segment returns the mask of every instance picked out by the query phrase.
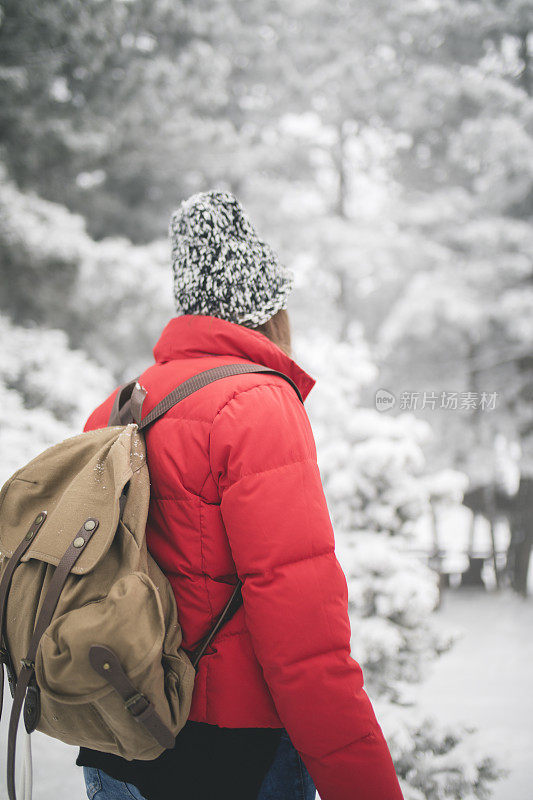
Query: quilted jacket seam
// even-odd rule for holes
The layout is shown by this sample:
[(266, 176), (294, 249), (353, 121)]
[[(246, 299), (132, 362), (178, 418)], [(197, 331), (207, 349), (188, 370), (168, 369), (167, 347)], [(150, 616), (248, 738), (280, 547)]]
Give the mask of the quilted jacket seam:
[(213, 476), (212, 475), (210, 468), (210, 464), (205, 478), (199, 490), (199, 495), (206, 504), (211, 505), (220, 505), (220, 503), (211, 503), (203, 497), (203, 491), (206, 485), (209, 478)]
[(162, 422), (179, 422), (177, 421), (186, 422), (199, 422), (208, 425), (212, 425), (212, 420), (203, 418), (192, 417), (187, 415), (181, 416), (167, 416), (168, 413), (156, 420), (158, 425)]
[(205, 718), (209, 720), (209, 700), (210, 690), (209, 686), (210, 670), (210, 663), (207, 659), (206, 669), (205, 682)]
[(316, 465), (315, 457), (307, 457), (302, 459), (297, 459), (272, 467), (257, 471), (249, 472), (241, 475), (232, 483), (227, 486), (226, 489), (227, 490), (237, 485), (242, 480), (249, 477), (259, 476), (295, 465), (310, 462), (314, 465)]
[(309, 653), (293, 659), (284, 663), (284, 667), (291, 667), (303, 662), (311, 661), (311, 660), (325, 656), (330, 654), (339, 652), (343, 648), (336, 645), (322, 650), (315, 653)]
[[(238, 390), (234, 390), (233, 394), (228, 398), (217, 412), (213, 418), (208, 438), (208, 456), (210, 473), (216, 486), (218, 487), (218, 482), (212, 472), (211, 445), (213, 428), (216, 421), (219, 416), (227, 407), (231, 403), (245, 394), (252, 391), (269, 387), (286, 393), (289, 387), (285, 386), (272, 382), (257, 384), (246, 389)], [(294, 395), (294, 392), (291, 388), (290, 390)]]
[(222, 628), (220, 632), (217, 635), (216, 639), (216, 643), (218, 644), (228, 639), (238, 636), (242, 636), (246, 635), (250, 639), (250, 633), (246, 627), (242, 627), (235, 631), (226, 631)]
[(203, 541), (204, 534), (203, 515), (203, 509), (201, 499), (198, 497), (199, 505), (199, 526), (200, 548), (201, 561), (205, 590), (209, 607), (210, 617), (213, 618), (213, 608), (209, 591), (208, 578), (205, 560)]
[(376, 739), (375, 731), (371, 730), (369, 732), (357, 738), (352, 740), (346, 744), (324, 754), (323, 753), (323, 758), (328, 758), (338, 753), (343, 750), (361, 742), (367, 739)]
[(259, 572), (247, 572), (246, 575), (268, 575), (281, 568), (316, 558), (322, 558), (335, 553), (334, 547), (330, 547), (327, 551), (312, 554), (304, 556), (284, 562), (279, 563), (272, 567), (263, 569)]
[(169, 501), (177, 503), (188, 503), (193, 502), (197, 499), (198, 495), (194, 495), (194, 497), (190, 498), (180, 498), (170, 495), (151, 495), (150, 500), (153, 501)]
[[(274, 388), (284, 393), (290, 392), (295, 398), (297, 400), (294, 390), (285, 382), (282, 384), (271, 382), (265, 382), (243, 389), (235, 389), (232, 394), (224, 403), (214, 416), (212, 422), (213, 425), (217, 418), (224, 410), (228, 405), (246, 393), (260, 389), (269, 388)], [(297, 401), (299, 405), (301, 405), (299, 401)]]

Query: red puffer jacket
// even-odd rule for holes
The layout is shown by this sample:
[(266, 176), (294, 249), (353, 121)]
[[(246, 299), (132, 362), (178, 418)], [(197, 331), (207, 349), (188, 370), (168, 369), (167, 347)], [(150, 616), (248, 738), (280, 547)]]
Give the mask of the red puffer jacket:
[[(247, 374), (221, 379), (182, 401), (148, 429), (146, 439), (151, 482), (151, 502), (147, 530), (148, 548), (173, 585), (186, 649), (192, 649), (217, 617), (232, 592), (227, 579), (237, 574), (243, 581), (243, 605), (219, 633), (199, 664), (190, 719), (225, 727), (285, 727), (314, 780), (323, 800), (399, 800), (402, 795), (387, 745), (364, 688), (361, 668), (350, 656), (350, 626), (347, 611), (347, 583), (335, 555), (333, 533), (317, 465), (314, 440), (307, 415), (293, 388), (280, 377), (267, 374)], [(142, 373), (141, 383), (148, 391), (143, 416), (177, 385), (198, 372), (222, 364), (243, 361), (263, 364), (289, 375), (306, 398), (315, 381), (261, 333), (209, 316), (181, 316), (170, 320), (154, 350), (155, 364)], [(85, 430), (107, 425), (114, 394), (90, 415)]]

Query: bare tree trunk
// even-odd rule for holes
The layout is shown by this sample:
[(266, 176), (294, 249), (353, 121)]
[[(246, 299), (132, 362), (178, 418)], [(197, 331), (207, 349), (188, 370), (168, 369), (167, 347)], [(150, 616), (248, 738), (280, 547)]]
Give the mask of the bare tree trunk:
[(522, 62), (523, 66), (519, 76), (519, 80), (521, 85), (529, 96), (532, 96), (533, 84), (531, 69), (531, 57), (529, 51), (528, 42), (530, 31), (523, 31), (520, 35), (520, 43), (519, 56)]
[[(347, 220), (347, 212), (346, 208), (347, 194), (346, 144), (347, 140), (345, 121), (339, 121), (337, 128), (337, 144), (333, 158), (338, 177), (338, 188), (335, 209), (337, 215), (343, 220)], [(350, 294), (349, 290), (350, 282), (345, 269), (341, 267), (336, 272), (339, 284), (339, 293), (337, 299), (337, 304), (340, 318), (339, 337), (341, 341), (346, 341), (350, 322)]]
[(495, 497), (494, 495), (495, 491), (494, 484), (490, 484), (485, 487), (485, 499), (487, 512), (487, 516), (490, 530), (492, 558), (495, 580), (497, 589), (500, 589), (500, 577), (497, 562), (497, 558), (495, 536), (495, 525), (497, 517)]
[(517, 546), (517, 556), (513, 584), (513, 589), (524, 597), (528, 597), (528, 575), (531, 552), (533, 541), (533, 526), (531, 521), (524, 521), (524, 527), (521, 532), (521, 536)]
[(346, 209), (347, 189), (346, 150), (346, 145), (347, 139), (345, 127), (345, 122), (341, 121), (337, 127), (337, 133), (338, 135), (336, 156), (334, 159), (338, 176), (338, 187), (336, 207), (336, 212), (340, 218), (347, 219)]
[(428, 563), (431, 568), (437, 572), (438, 576), (438, 599), (436, 609), (440, 609), (442, 605), (444, 590), (449, 587), (449, 574), (443, 572), (443, 552), (440, 547), (438, 519), (434, 503), (430, 502), (430, 522), (432, 534), (432, 551), (429, 556)]
[[(475, 586), (485, 589), (485, 585), (482, 579), (481, 574), (484, 560), (474, 555), (474, 538), (477, 515), (480, 514), (487, 519), (487, 512), (485, 503), (486, 499), (484, 487), (481, 487), (466, 494), (463, 503), (472, 510), (473, 516), (470, 531), (469, 550), (468, 554), (469, 566), (462, 576), (461, 586)], [(469, 349), (468, 358), (471, 364), (467, 378), (469, 391), (479, 394), (480, 388), (478, 382), (479, 374), (475, 367), (476, 359), (478, 355), (478, 346), (472, 342)], [(476, 441), (482, 445), (481, 412), (480, 408), (476, 406), (473, 416), (473, 426), (476, 432)]]
[(526, 598), (528, 591), (528, 575), (531, 551), (533, 544), (533, 479), (522, 476), (518, 492), (513, 499), (513, 507), (510, 515), (511, 535), (511, 540), (508, 550), (506, 571), (513, 589)]
[(346, 341), (348, 337), (348, 331), (351, 317), (350, 313), (349, 292), (348, 290), (349, 284), (346, 273), (342, 268), (336, 271), (339, 284), (339, 294), (337, 300), (337, 306), (339, 310), (340, 325), (339, 328), (339, 337), (341, 341)]

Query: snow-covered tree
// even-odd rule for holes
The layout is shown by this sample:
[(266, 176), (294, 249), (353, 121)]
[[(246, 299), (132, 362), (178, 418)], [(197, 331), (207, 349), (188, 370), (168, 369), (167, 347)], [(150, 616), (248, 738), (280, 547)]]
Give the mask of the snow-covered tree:
[(14, 321), (23, 325), (39, 325), (65, 331), (70, 346), (83, 349), (91, 358), (110, 369), (119, 380), (132, 378), (151, 355), (151, 349), (164, 325), (173, 314), (168, 243), (163, 240), (144, 246), (135, 246), (124, 238), (112, 237), (96, 242), (87, 233), (83, 219), (58, 204), (44, 200), (32, 193), (24, 193), (11, 182), (0, 183), (0, 255), (4, 277), (0, 292), (0, 308)]
[(4, 316), (0, 316), (0, 400), (2, 407), (2, 417), (0, 421), (0, 438), (2, 446), (1, 484), (16, 470), (47, 447), (69, 436), (79, 433), (88, 414), (114, 388), (110, 373), (89, 359), (84, 352), (70, 349), (64, 331), (39, 328), (26, 328), (15, 325)]
[(471, 731), (438, 724), (412, 711), (417, 685), (426, 676), (432, 661), (452, 646), (455, 636), (453, 631), (441, 632), (432, 614), (439, 602), (438, 577), (410, 548), (418, 521), (431, 514), (431, 503), (437, 500), (457, 505), (461, 501), (464, 476), (454, 473), (428, 474), (422, 447), (431, 432), (428, 424), (407, 413), (394, 418), (360, 405), (364, 385), (376, 380), (376, 369), (361, 333), (353, 326), (350, 341), (338, 342), (323, 334), (298, 338), (297, 354), (318, 381), (307, 402), (315, 432), (320, 470), (336, 534), (337, 552), (347, 576), (352, 627), (352, 652), (363, 667), (367, 688), (377, 706), (406, 800), (451, 800), (486, 797), (489, 785), (501, 774), (491, 756), (481, 752)]

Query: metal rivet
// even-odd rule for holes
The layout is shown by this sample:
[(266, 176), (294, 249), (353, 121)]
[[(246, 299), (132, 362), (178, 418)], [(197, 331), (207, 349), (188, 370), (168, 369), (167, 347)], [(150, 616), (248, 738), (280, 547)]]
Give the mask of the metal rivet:
[(77, 548), (81, 548), (85, 543), (85, 539), (81, 536), (76, 538), (73, 542), (73, 546)]
[(24, 539), (29, 540), (33, 538), (35, 532), (33, 530), (29, 530), (26, 535)]
[(108, 662), (104, 662), (103, 665), (103, 669), (105, 670), (109, 670), (110, 668), (110, 664)]
[(94, 530), (96, 526), (96, 522), (95, 521), (90, 519), (85, 522), (84, 526), (85, 530), (89, 531)]
[(45, 514), (41, 513), (36, 517), (34, 524), (39, 524), (43, 521), (44, 517), (44, 515)]

